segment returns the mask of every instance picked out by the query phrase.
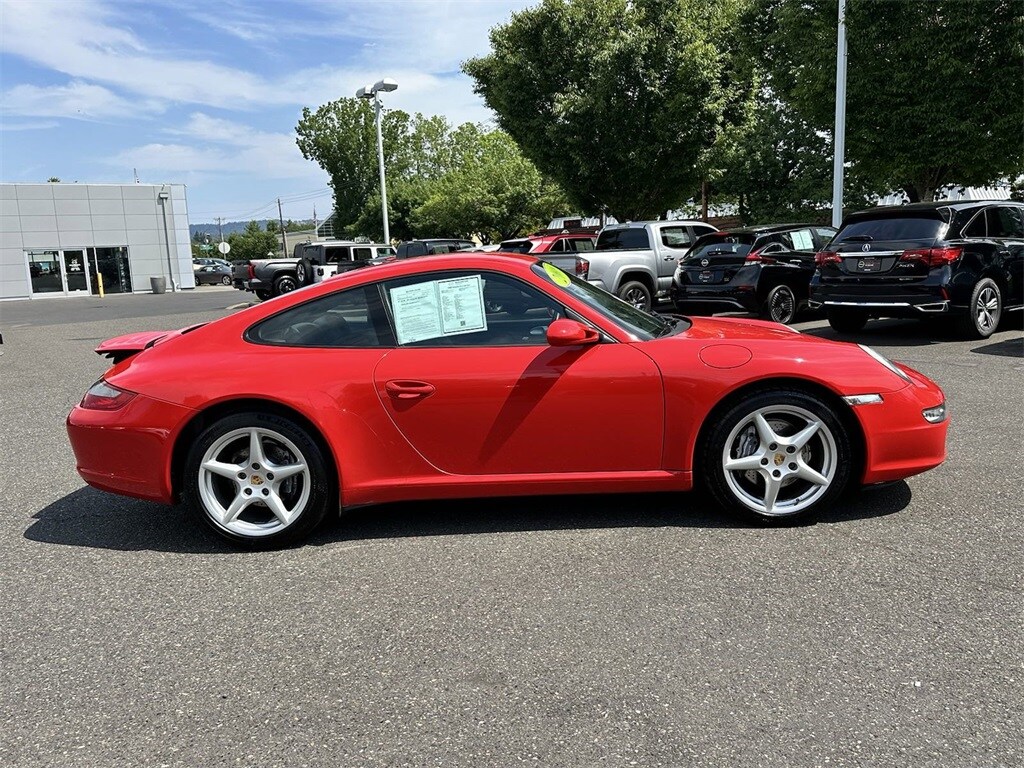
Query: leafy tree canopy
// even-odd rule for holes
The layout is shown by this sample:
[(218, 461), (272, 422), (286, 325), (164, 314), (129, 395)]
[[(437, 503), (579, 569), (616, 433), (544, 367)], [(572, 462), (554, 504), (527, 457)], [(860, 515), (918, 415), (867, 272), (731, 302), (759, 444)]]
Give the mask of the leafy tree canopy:
[(735, 23), (740, 7), (739, 0), (544, 0), (539, 6), (514, 14), (508, 23), (491, 31), (491, 54), (465, 62), (464, 69), (476, 82), (476, 90), (497, 114), (500, 127), (508, 132), (540, 170), (557, 181), (582, 210), (606, 208), (621, 220), (649, 218), (681, 204), (700, 180), (700, 167), (725, 126), (741, 120), (749, 97), (749, 86), (733, 73), (731, 50), (737, 37)]
[[(1018, 0), (847, 0), (848, 55), (846, 161), (877, 190), (903, 189), (912, 201), (932, 199), (936, 190), (945, 185), (985, 185), (1020, 174), (1024, 166), (1024, 4)], [(834, 117), (837, 0), (753, 0), (744, 21), (751, 57), (760, 57), (766, 71), (768, 88), (813, 127), (831, 134)]]
[(231, 247), (228, 258), (232, 260), (247, 260), (268, 258), (268, 254), (272, 256), (280, 255), (281, 246), (274, 234), (264, 231), (256, 221), (250, 221), (243, 232), (234, 232), (228, 235), (227, 240)]

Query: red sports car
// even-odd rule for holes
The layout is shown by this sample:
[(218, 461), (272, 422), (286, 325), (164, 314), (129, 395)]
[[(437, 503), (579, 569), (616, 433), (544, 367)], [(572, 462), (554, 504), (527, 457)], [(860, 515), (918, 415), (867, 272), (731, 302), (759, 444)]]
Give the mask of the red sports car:
[[(107, 341), (97, 349), (116, 363), (73, 409), (66, 422), (81, 476), (95, 488), (170, 504), (181, 499), (207, 528), (240, 545), (267, 547), (297, 540), (341, 507), (403, 500), (541, 494), (689, 490), (699, 476), (722, 506), (770, 519), (810, 514), (832, 502), (848, 483), (871, 484), (901, 479), (939, 465), (945, 457), (946, 413), (943, 392), (931, 380), (862, 346), (804, 336), (785, 326), (754, 320), (670, 317), (643, 312), (533, 256), (464, 253), (402, 261), (345, 274), (207, 324), (176, 331), (136, 333)], [(514, 315), (499, 310), (511, 301), (527, 309)]]

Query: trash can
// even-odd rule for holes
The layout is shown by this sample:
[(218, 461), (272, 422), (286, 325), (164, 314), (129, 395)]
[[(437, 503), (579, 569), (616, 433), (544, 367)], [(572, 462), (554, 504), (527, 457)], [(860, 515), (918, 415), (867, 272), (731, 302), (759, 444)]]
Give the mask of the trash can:
[(162, 275), (157, 277), (151, 277), (150, 279), (152, 291), (153, 294), (164, 294), (166, 291), (166, 278)]

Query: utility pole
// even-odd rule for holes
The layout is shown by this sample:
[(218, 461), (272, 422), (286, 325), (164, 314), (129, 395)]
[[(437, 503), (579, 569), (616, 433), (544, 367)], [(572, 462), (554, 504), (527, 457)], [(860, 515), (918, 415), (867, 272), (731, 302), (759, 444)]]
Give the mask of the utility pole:
[(317, 242), (319, 240), (318, 233), (318, 220), (315, 205), (314, 203), (313, 210), (313, 217), (314, 229), (313, 242)]
[(287, 240), (284, 223), (280, 198), (277, 199), (279, 211), (279, 220), (281, 232), (283, 256), (286, 258), (288, 257)]
[(222, 221), (221, 217), (217, 217), (217, 222), (219, 234), (220, 242), (224, 242), (223, 234), (222, 229)]
[(846, 0), (839, 0), (838, 17), (835, 111), (833, 192), (832, 211), (832, 226), (838, 228), (843, 219), (843, 196), (846, 113), (847, 50), (846, 33)]

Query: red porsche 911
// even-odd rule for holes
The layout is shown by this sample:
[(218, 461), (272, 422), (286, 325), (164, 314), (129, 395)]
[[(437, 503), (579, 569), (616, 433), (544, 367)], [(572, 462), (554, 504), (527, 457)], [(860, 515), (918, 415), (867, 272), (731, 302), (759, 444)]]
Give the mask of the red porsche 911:
[(269, 548), (297, 540), (342, 507), (403, 500), (548, 494), (689, 490), (699, 478), (722, 506), (769, 519), (794, 518), (827, 507), (848, 484), (874, 484), (900, 479), (939, 465), (945, 457), (946, 411), (942, 390), (923, 375), (861, 346), (804, 336), (786, 326), (754, 320), (670, 317), (644, 312), (530, 255), (461, 254), (401, 261), (351, 272), (210, 323), (177, 331), (137, 333), (106, 341), (97, 350), (115, 363), (71, 412), (66, 423), (81, 476), (95, 488), (169, 504), (182, 501), (207, 528), (238, 545)]

